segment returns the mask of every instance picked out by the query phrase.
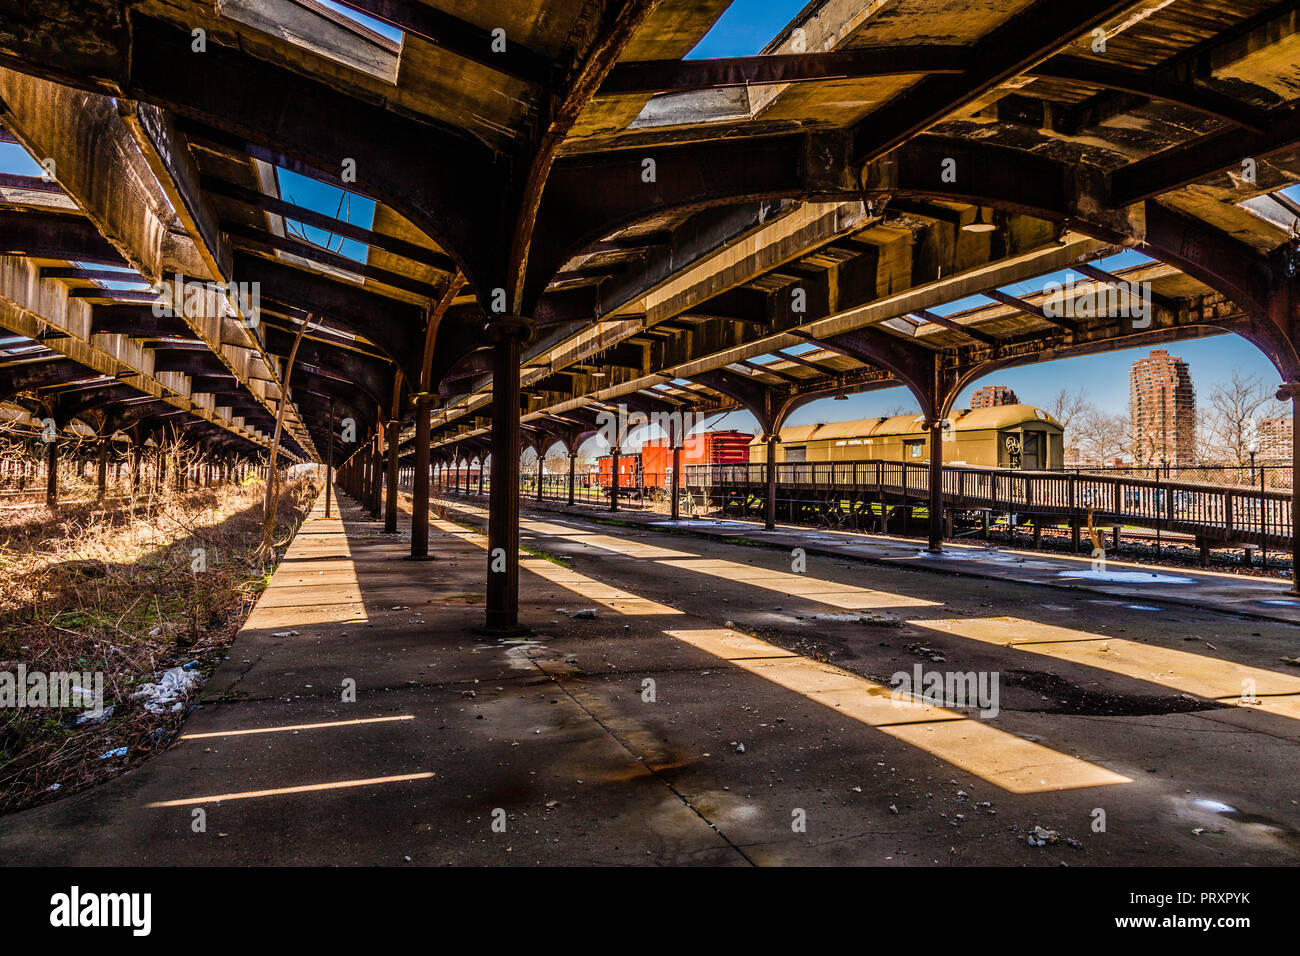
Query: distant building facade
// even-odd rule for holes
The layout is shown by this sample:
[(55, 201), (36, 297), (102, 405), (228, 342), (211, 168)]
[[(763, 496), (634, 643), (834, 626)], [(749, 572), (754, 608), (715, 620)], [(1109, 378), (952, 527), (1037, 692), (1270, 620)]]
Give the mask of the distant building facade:
[(990, 408), (994, 407), (1020, 404), (1018, 397), (1009, 387), (1000, 385), (982, 387), (974, 392), (971, 399), (971, 409)]
[(1262, 459), (1279, 459), (1290, 460), (1293, 452), (1293, 440), (1292, 421), (1290, 417), (1262, 418), (1258, 424), (1259, 454)]
[(1195, 392), (1187, 363), (1162, 349), (1155, 349), (1148, 357), (1135, 361), (1131, 369), (1130, 411), (1134, 457), (1139, 464), (1190, 464), (1195, 458), (1196, 415)]

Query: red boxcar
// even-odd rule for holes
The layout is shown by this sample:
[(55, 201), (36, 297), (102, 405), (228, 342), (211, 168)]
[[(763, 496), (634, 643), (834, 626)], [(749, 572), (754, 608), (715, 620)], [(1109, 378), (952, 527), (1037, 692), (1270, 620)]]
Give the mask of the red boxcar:
[[(619, 488), (633, 489), (638, 488), (662, 489), (666, 487), (673, 460), (673, 452), (666, 438), (644, 442), (639, 453), (619, 456)], [(739, 431), (701, 432), (684, 440), (681, 456), (682, 467), (693, 465), (714, 465), (747, 463), (749, 459), (749, 446), (753, 436)], [(612, 483), (612, 458), (608, 456), (598, 459), (599, 480), (601, 488), (609, 488)]]

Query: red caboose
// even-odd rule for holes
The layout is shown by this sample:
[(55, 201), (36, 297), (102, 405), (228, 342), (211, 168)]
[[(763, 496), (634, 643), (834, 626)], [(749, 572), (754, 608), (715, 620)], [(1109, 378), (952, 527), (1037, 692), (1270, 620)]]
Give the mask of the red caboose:
[[(619, 489), (639, 489), (662, 490), (668, 486), (673, 460), (673, 452), (667, 438), (644, 442), (639, 453), (619, 455)], [(693, 465), (717, 465), (747, 463), (749, 459), (749, 447), (753, 435), (732, 430), (700, 433), (688, 437), (683, 443), (681, 458), (682, 467)], [(612, 457), (606, 456), (598, 459), (599, 481), (603, 490), (612, 486)]]

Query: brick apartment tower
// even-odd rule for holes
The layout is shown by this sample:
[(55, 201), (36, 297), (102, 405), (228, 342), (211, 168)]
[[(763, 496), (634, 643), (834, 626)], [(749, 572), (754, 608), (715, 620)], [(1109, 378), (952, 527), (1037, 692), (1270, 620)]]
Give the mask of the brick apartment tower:
[(1292, 421), (1290, 417), (1261, 419), (1258, 426), (1260, 460), (1270, 460), (1274, 459), (1290, 463), (1292, 456), (1293, 442)]
[(1181, 358), (1170, 356), (1166, 350), (1156, 348), (1148, 357), (1134, 361), (1131, 371), (1130, 409), (1134, 458), (1140, 464), (1158, 464), (1165, 461), (1171, 464), (1189, 464), (1195, 460), (1195, 393), (1188, 366)]
[(1019, 399), (1010, 387), (999, 385), (981, 387), (972, 394), (970, 408), (975, 409), (1019, 404)]

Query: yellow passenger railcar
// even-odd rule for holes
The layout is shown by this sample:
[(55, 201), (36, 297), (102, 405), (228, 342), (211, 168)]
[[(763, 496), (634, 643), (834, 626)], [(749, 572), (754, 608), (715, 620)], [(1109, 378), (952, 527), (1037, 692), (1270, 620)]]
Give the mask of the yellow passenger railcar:
[[(944, 432), (943, 460), (946, 465), (965, 465), (1035, 470), (1060, 468), (1063, 464), (1063, 428), (1057, 420), (1042, 409), (1030, 405), (1019, 404), (953, 411)], [(789, 426), (781, 430), (777, 450), (777, 462), (815, 462), (869, 460), (924, 462), (929, 460), (929, 434), (919, 414), (810, 425)], [(756, 436), (750, 447), (750, 462), (766, 462), (766, 443)]]

